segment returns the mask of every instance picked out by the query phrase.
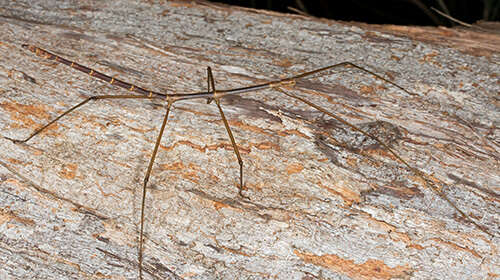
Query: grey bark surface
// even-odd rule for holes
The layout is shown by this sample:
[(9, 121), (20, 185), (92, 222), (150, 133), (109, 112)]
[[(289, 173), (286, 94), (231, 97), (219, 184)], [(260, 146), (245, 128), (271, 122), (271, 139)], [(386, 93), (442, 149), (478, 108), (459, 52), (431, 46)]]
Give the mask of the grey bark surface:
[[(145, 279), (496, 279), (500, 274), (498, 246), (500, 217), (499, 129), (500, 53), (491, 50), (488, 55), (473, 55), (456, 49), (334, 21), (193, 2), (161, 2), (121, 1), (0, 1), (0, 122), (1, 136), (21, 139), (86, 97), (102, 94), (122, 94), (126, 91), (52, 61), (44, 60), (20, 46), (29, 43), (113, 76), (159, 92), (193, 92), (206, 90), (206, 66), (213, 68), (217, 89), (242, 87), (295, 74), (348, 60), (382, 75), (417, 95), (413, 96), (353, 68), (339, 69), (299, 81), (295, 87), (286, 90), (300, 95), (383, 139), (413, 166), (447, 185), (443, 190), (455, 204), (494, 236), (489, 236), (461, 216), (383, 148), (310, 107), (271, 89), (222, 99), (222, 103), (243, 157), (247, 200), (238, 197), (238, 165), (216, 106), (201, 99), (175, 103), (160, 147), (148, 189), (145, 231)], [(94, 101), (67, 116), (23, 146), (0, 137), (0, 279), (137, 279), (137, 260), (141, 192), (144, 175), (165, 110), (162, 101)]]

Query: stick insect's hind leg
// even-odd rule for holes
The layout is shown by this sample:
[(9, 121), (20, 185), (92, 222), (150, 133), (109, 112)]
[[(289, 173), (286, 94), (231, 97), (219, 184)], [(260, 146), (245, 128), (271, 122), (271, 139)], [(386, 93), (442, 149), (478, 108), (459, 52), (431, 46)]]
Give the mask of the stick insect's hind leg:
[(64, 112), (40, 128), (39, 128), (26, 138), (24, 139), (15, 139), (3, 136), (6, 139), (10, 140), (15, 143), (25, 143), (46, 129), (51, 125), (59, 120), (63, 117), (87, 103), (92, 100), (115, 99), (150, 99), (154, 98), (150, 96), (128, 95), (98, 95), (96, 96), (92, 96), (87, 98)]
[[(300, 101), (310, 106), (331, 117), (358, 132), (374, 140), (378, 143), (416, 175), (424, 181), (424, 185), (428, 187), (455, 209), (463, 218), (475, 225), (478, 229), (491, 236), (493, 236), (490, 232), (476, 222), (468, 215), (460, 209), (458, 207), (455, 203), (450, 200), (442, 190), (443, 188), (437, 185), (429, 176), (418, 169), (413, 167), (395, 151), (376, 136), (365, 131), (336, 115), (331, 113), (324, 108), (311, 102), (306, 99), (288, 92), (277, 86), (273, 88), (287, 96)], [(365, 69), (361, 68), (361, 69), (385, 81), (390, 82), (380, 77), (380, 76)], [(389, 82), (399, 88), (401, 88), (399, 85)], [(437, 181), (443, 185), (445, 184), (439, 181)], [(360, 67), (353, 65), (357, 68)]]
[(144, 180), (143, 184), (143, 188), (141, 206), (140, 234), (139, 245), (139, 279), (142, 279), (143, 263), (143, 246), (144, 224), (144, 215), (146, 195), (146, 189), (151, 173), (152, 169), (158, 150), (164, 130), (166, 126), (170, 110), (172, 105), (175, 100), (169, 99), (167, 97), (167, 108), (160, 131), (156, 140), (154, 148), (147, 170)]
[(224, 114), (220, 104), (220, 97), (217, 96), (217, 92), (215, 88), (215, 83), (212, 72), (210, 67), (207, 67), (208, 81), (208, 90), (209, 92), (213, 91), (213, 98), (209, 98), (206, 103), (210, 103), (213, 99), (217, 106), (229, 137), (235, 153), (237, 158), (240, 169), (239, 191), (239, 195), (244, 198), (251, 199), (243, 194), (243, 161), (239, 152), (239, 150), (227, 120)]

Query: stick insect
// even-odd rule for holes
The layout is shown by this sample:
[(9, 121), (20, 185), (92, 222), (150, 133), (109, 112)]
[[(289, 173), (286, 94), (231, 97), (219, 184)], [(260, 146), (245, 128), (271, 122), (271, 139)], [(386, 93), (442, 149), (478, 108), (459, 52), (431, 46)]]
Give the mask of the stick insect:
[(15, 139), (4, 137), (16, 143), (25, 143), (65, 116), (91, 101), (124, 99), (144, 99), (149, 100), (158, 99), (166, 102), (166, 110), (143, 181), (142, 189), (138, 259), (139, 278), (142, 279), (143, 275), (144, 227), (145, 205), (148, 182), (152, 174), (153, 167), (172, 106), (176, 102), (191, 99), (206, 99), (208, 103), (215, 102), (239, 165), (239, 196), (243, 199), (251, 199), (244, 194), (243, 161), (228, 121), (222, 108), (220, 100), (227, 96), (235, 95), (267, 89), (272, 89), (288, 97), (299, 101), (317, 110), (367, 137), (371, 138), (422, 180), (425, 186), (431, 189), (451, 206), (464, 218), (482, 231), (491, 236), (489, 232), (473, 220), (464, 212), (457, 207), (455, 203), (448, 198), (442, 190), (443, 183), (431, 177), (418, 169), (413, 167), (392, 148), (378, 137), (354, 125), (324, 108), (304, 98), (286, 91), (287, 88), (295, 85), (297, 80), (308, 77), (321, 72), (325, 72), (340, 67), (351, 67), (367, 73), (380, 80), (395, 87), (409, 95), (417, 95), (395, 83), (365, 68), (350, 62), (342, 62), (286, 78), (271, 81), (245, 87), (221, 90), (216, 89), (215, 80), (211, 68), (207, 67), (207, 90), (193, 93), (161, 93), (145, 89), (130, 83), (120, 80), (54, 54), (35, 46), (26, 44), (21, 46), (39, 56), (60, 63), (99, 79), (132, 92), (128, 94), (112, 95), (95, 95), (87, 98), (65, 111), (23, 139)]

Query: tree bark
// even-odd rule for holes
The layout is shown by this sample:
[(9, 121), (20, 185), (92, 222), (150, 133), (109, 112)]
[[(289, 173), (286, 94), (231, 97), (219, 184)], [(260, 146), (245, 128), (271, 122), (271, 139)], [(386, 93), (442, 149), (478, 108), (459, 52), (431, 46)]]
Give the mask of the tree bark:
[[(164, 100), (94, 100), (69, 114), (23, 145), (2, 137), (22, 139), (75, 104), (92, 95), (125, 94), (129, 92), (37, 55), (20, 46), (24, 44), (34, 45), (114, 77), (164, 94), (207, 91), (207, 65), (213, 69), (217, 90), (242, 87), (290, 76), (346, 60), (379, 74), (410, 92), (404, 91), (353, 67), (344, 67), (299, 80), (295, 86), (282, 87), (286, 92), (297, 94), (383, 140), (405, 160), (441, 186), (445, 195), (489, 234), (463, 217), (418, 176), (394, 157), (383, 146), (309, 106), (272, 89), (221, 98), (221, 103), (243, 158), (245, 191), (250, 200), (238, 196), (239, 166), (216, 105), (204, 99), (174, 102), (149, 183), (146, 205), (144, 257), (145, 279), (496, 279), (499, 274), (499, 131), (500, 53), (489, 45), (475, 53), (413, 37), (381, 33), (371, 26), (197, 2), (85, 1), (76, 3), (45, 0), (32, 5), (30, 1), (2, 1), (0, 8), (0, 151), (0, 279), (137, 279), (137, 264), (142, 184), (165, 111)], [(443, 36), (438, 31), (429, 36)]]

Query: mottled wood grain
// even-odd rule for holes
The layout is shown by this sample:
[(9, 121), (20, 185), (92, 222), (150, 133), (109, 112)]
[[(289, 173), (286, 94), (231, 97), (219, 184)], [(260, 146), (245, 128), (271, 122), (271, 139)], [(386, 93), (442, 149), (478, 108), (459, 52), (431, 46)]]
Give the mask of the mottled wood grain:
[[(20, 139), (85, 97), (100, 94), (118, 94), (126, 92), (67, 67), (38, 57), (20, 47), (25, 43), (36, 45), (87, 66), (159, 92), (191, 92), (206, 89), (206, 67), (211, 66), (219, 89), (249, 85), (344, 61), (352, 61), (373, 70), (415, 93), (414, 97), (354, 69), (342, 69), (299, 82), (290, 92), (299, 94), (384, 139), (416, 168), (447, 184), (443, 191), (466, 213), (494, 235), (490, 237), (465, 219), (378, 145), (311, 108), (271, 90), (224, 99), (222, 103), (244, 159), (247, 202), (237, 195), (238, 165), (216, 106), (200, 99), (175, 104), (154, 167), (147, 200), (145, 258), (145, 279), (496, 279), (500, 273), (498, 252), (499, 218), (499, 53), (492, 48), (475, 54), (412, 37), (390, 35), (353, 24), (197, 2), (91, 1), (45, 1), (3, 1), (0, 5), (0, 135)], [(144, 101), (102, 101), (86, 105), (23, 146), (0, 137), (0, 279), (136, 279), (137, 274), (138, 237), (142, 180), (165, 109), (162, 103)]]

